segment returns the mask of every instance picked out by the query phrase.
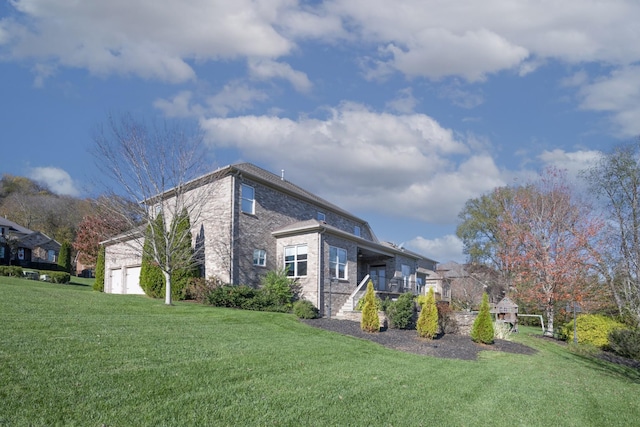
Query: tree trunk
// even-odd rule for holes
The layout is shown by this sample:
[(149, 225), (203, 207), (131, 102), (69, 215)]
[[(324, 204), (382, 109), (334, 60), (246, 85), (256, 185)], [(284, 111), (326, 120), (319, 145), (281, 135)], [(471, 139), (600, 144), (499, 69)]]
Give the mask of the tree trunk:
[(547, 329), (544, 333), (544, 336), (551, 337), (553, 337), (554, 333), (554, 310), (553, 305), (549, 305), (546, 309), (547, 321)]
[(172, 305), (171, 286), (171, 275), (168, 273), (163, 271), (163, 273), (165, 277), (166, 288), (165, 289), (165, 304), (168, 305)]

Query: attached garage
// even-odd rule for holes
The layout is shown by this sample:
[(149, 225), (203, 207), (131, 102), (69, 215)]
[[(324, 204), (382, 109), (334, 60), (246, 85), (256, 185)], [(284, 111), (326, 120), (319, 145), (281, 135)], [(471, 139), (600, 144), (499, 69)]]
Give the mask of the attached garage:
[(109, 279), (109, 293), (119, 294), (123, 293), (122, 278), (122, 268), (115, 268), (110, 270)]
[(128, 267), (127, 266), (125, 274), (125, 294), (144, 294), (144, 292), (140, 285), (140, 280), (139, 282), (141, 268), (140, 266)]

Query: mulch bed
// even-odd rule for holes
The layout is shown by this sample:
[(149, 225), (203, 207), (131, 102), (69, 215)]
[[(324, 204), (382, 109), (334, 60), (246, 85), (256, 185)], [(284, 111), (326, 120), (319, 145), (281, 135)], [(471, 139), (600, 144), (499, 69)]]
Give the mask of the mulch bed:
[(389, 348), (416, 354), (452, 359), (471, 360), (476, 360), (479, 352), (484, 350), (504, 352), (527, 355), (535, 354), (537, 350), (519, 343), (497, 339), (493, 345), (486, 345), (474, 343), (469, 336), (447, 334), (433, 340), (418, 338), (416, 330), (387, 329), (378, 333), (369, 333), (362, 331), (358, 322), (344, 320), (321, 318), (322, 319), (302, 320), (306, 324), (319, 328), (375, 342)]

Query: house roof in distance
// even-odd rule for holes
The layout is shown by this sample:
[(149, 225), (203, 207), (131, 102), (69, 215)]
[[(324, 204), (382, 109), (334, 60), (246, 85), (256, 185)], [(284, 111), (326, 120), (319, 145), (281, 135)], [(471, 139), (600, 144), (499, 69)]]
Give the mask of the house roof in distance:
[(33, 233), (33, 231), (3, 217), (0, 217), (0, 227), (5, 227), (9, 232), (12, 231), (19, 234), (29, 234)]

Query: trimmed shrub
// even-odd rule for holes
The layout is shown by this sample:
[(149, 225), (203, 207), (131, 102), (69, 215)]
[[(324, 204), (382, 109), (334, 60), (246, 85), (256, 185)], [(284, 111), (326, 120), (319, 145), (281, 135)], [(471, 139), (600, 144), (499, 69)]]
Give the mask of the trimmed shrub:
[[(181, 245), (175, 248), (171, 255), (183, 268), (176, 268), (171, 274), (171, 296), (173, 300), (183, 300), (186, 296), (186, 289), (192, 279), (198, 277), (199, 273), (199, 267), (193, 262), (194, 252), (191, 243), (192, 239), (190, 219), (187, 211), (184, 208), (180, 215), (174, 217), (172, 226), (175, 236), (180, 239)], [(162, 296), (164, 298), (166, 290), (163, 289)]]
[(100, 246), (96, 262), (95, 273), (95, 280), (93, 285), (93, 289), (100, 292), (104, 292), (105, 268), (105, 246)]
[(612, 351), (619, 355), (627, 358), (631, 358), (636, 360), (640, 360), (640, 329), (615, 329), (609, 333), (609, 345)]
[(387, 309), (385, 310), (390, 322), (390, 327), (397, 329), (411, 329), (414, 327), (415, 307), (413, 295), (410, 293), (404, 293), (399, 296), (397, 300), (389, 303)]
[(494, 341), (494, 333), (493, 322), (491, 317), (487, 293), (484, 293), (480, 307), (479, 313), (474, 322), (471, 331), (471, 337), (474, 342), (478, 342), (486, 344), (492, 344)]
[(438, 329), (438, 313), (435, 299), (434, 288), (430, 287), (425, 303), (422, 305), (416, 328), (418, 333), (418, 336), (424, 338), (432, 339), (437, 335)]
[(60, 284), (65, 284), (70, 282), (71, 276), (69, 273), (56, 271), (40, 271), (41, 277), (44, 275), (48, 276), (48, 282)]
[(297, 300), (293, 305), (293, 314), (301, 319), (316, 319), (319, 315), (319, 311), (310, 301), (306, 300)]
[(209, 304), (218, 307), (243, 308), (243, 306), (247, 306), (247, 300), (250, 300), (254, 298), (256, 294), (256, 290), (248, 286), (244, 285), (235, 286), (231, 285), (224, 285), (213, 290), (209, 295), (208, 300)]
[[(578, 340), (578, 344), (589, 344), (601, 348), (607, 348), (609, 345), (609, 335), (613, 330), (620, 329), (625, 329), (624, 325), (607, 316), (596, 314), (579, 315), (576, 319), (576, 325)], [(563, 326), (563, 334), (567, 337), (567, 341), (573, 341), (574, 337), (574, 323), (572, 319)]]
[(19, 266), (0, 266), (0, 276), (22, 277), (23, 277), (23, 268)]
[(376, 300), (373, 284), (371, 280), (369, 280), (364, 299), (364, 305), (362, 310), (361, 329), (366, 332), (379, 332), (380, 328), (380, 321), (378, 315), (378, 304)]
[(266, 297), (266, 301), (275, 306), (281, 306), (288, 311), (292, 308), (292, 303), (295, 297), (294, 284), (293, 280), (287, 275), (287, 270), (285, 269), (269, 271), (261, 280), (262, 286), (262, 290)]
[(201, 303), (207, 303), (210, 294), (217, 288), (223, 286), (223, 284), (219, 279), (215, 278), (206, 279), (202, 278), (191, 278), (185, 290), (185, 299), (192, 300)]

